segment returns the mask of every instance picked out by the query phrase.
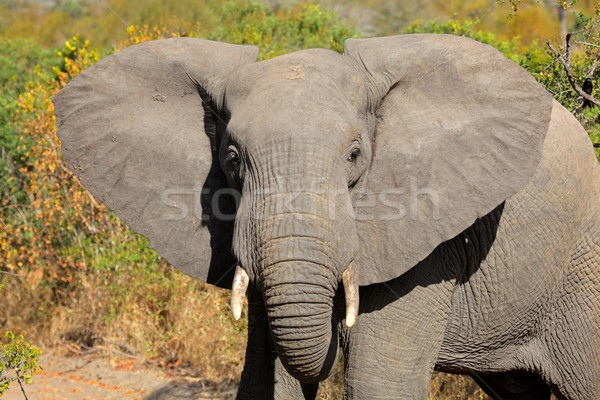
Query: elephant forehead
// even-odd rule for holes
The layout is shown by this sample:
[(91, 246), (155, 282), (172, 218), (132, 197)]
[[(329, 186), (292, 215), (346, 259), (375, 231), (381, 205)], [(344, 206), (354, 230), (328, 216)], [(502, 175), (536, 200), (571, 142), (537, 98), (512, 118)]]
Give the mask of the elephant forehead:
[(311, 144), (323, 146), (325, 143), (335, 149), (339, 149), (348, 144), (350, 140), (359, 136), (361, 129), (357, 115), (339, 103), (335, 111), (327, 110), (315, 103), (306, 104), (293, 101), (289, 102), (280, 98), (278, 104), (268, 108), (258, 109), (242, 107), (241, 110), (233, 109), (227, 129), (230, 134), (236, 141), (249, 147), (262, 147), (269, 141), (274, 140), (279, 143), (295, 144), (289, 148), (309, 148)]
[(228, 82), (225, 93), (225, 104), (231, 116), (228, 128), (239, 141), (251, 145), (252, 141), (263, 142), (265, 138), (274, 137), (283, 138), (290, 135), (307, 139), (313, 137), (323, 141), (323, 135), (331, 135), (328, 141), (336, 148), (345, 144), (353, 137), (357, 137), (363, 128), (358, 117), (364, 113), (365, 96), (366, 88), (363, 77), (345, 57), (332, 51), (321, 49), (309, 49), (285, 55), (243, 67)]
[(316, 102), (328, 104), (343, 101), (349, 102), (358, 108), (364, 101), (364, 96), (366, 89), (364, 78), (348, 58), (330, 50), (322, 49), (308, 49), (280, 56), (256, 63), (248, 64), (239, 69), (229, 79), (225, 93), (227, 105), (233, 107), (250, 102), (252, 106), (257, 107), (263, 104), (272, 106), (274, 102), (285, 100), (289, 103)]

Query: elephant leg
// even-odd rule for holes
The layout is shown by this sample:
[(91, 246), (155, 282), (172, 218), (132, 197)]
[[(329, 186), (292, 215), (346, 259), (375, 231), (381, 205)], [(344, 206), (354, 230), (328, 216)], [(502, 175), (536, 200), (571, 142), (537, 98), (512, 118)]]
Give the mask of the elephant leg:
[(345, 359), (345, 374), (344, 391), (346, 399), (426, 399), (431, 377), (444, 336), (454, 286), (454, 282), (437, 275), (431, 265), (419, 265), (399, 278), (387, 283), (362, 287), (360, 291), (360, 313), (355, 325), (342, 331), (342, 343)]
[(261, 297), (254, 286), (251, 284), (247, 291), (248, 299), (248, 338), (244, 368), (242, 373), (241, 380), (237, 395), (237, 400), (263, 399), (268, 400), (274, 398), (274, 392), (275, 364), (276, 356), (271, 341), (266, 317)]
[(318, 384), (302, 384), (297, 380), (287, 373), (277, 356), (271, 338), (262, 297), (252, 285), (247, 290), (248, 298), (248, 340), (245, 363), (237, 396), (237, 400), (271, 400), (275, 399), (290, 400), (315, 400)]
[(567, 275), (561, 291), (556, 294), (554, 302), (551, 307), (551, 312), (544, 321), (543, 354), (549, 354), (542, 360), (541, 367), (542, 373), (558, 399), (571, 400), (600, 399), (600, 222), (594, 221), (593, 225), (579, 241), (571, 257)]
[[(562, 315), (564, 325), (557, 327), (552, 325), (552, 338), (548, 343), (547, 353), (551, 356), (542, 363), (542, 372), (549, 383), (555, 396), (561, 400), (600, 400), (600, 336), (600, 327), (596, 324), (582, 328), (580, 324), (583, 319), (590, 321), (589, 316), (583, 309), (584, 305), (580, 304), (576, 309), (571, 309), (571, 315)], [(594, 300), (597, 305), (598, 300)]]
[(278, 357), (275, 361), (274, 397), (274, 399), (278, 399), (293, 400), (297, 399), (314, 400), (316, 397), (318, 389), (318, 383), (312, 384), (301, 383), (287, 372)]
[(492, 400), (550, 400), (551, 393), (547, 384), (536, 374), (524, 371), (510, 371), (505, 373), (493, 374), (472, 374), (472, 377)]

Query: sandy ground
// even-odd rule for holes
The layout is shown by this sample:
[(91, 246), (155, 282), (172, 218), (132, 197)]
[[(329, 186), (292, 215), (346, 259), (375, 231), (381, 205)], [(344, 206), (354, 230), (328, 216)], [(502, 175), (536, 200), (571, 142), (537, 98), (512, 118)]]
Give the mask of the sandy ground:
[[(237, 387), (236, 382), (227, 382), (219, 384), (204, 381), (193, 376), (193, 372), (182, 368), (171, 369), (157, 366), (157, 364), (146, 360), (121, 357), (101, 357), (97, 353), (83, 356), (67, 356), (53, 355), (51, 350), (46, 350), (41, 357), (40, 364), (43, 368), (42, 372), (32, 378), (32, 383), (23, 385), (29, 400), (115, 400), (205, 399), (234, 399)], [(25, 399), (18, 385), (15, 381), (1, 399), (4, 400), (21, 400)]]

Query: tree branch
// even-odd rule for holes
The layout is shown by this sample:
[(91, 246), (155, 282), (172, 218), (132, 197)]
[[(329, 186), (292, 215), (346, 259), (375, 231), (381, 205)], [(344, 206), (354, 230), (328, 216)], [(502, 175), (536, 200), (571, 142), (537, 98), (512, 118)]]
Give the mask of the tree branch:
[(597, 66), (598, 62), (600, 59), (600, 47), (598, 47), (597, 53), (593, 63), (589, 71), (588, 72), (587, 77), (590, 78), (592, 77), (594, 73)]
[(575, 43), (579, 45), (589, 46), (598, 48), (599, 47), (600, 47), (598, 44), (596, 44), (588, 42), (576, 41)]
[[(584, 92), (582, 88), (578, 85), (575, 77), (570, 67), (570, 63), (566, 61), (564, 56), (559, 53), (552, 45), (547, 39), (546, 43), (551, 51), (555, 56), (558, 61), (562, 64), (567, 76), (569, 82), (572, 87), (580, 96), (599, 107), (600, 107), (600, 101), (592, 96)], [(566, 54), (570, 56), (570, 47), (569, 42), (570, 34), (568, 34), (566, 41)]]
[(24, 388), (20, 379), (17, 376), (17, 381), (19, 385), (25, 399), (25, 400), (29, 400), (27, 396)]
[(571, 31), (568, 35), (572, 36), (577, 34), (582, 33), (591, 29), (596, 25), (597, 25), (599, 21), (594, 21), (588, 26), (576, 31), (572, 32)]
[[(570, 70), (571, 66), (571, 48), (570, 41), (572, 34), (573, 33), (567, 33), (565, 36), (565, 55), (562, 60), (564, 62), (563, 65)], [(547, 40), (548, 45), (550, 45), (548, 41)]]
[(8, 275), (21, 277), (25, 275), (22, 274), (14, 273), (4, 271), (0, 271), (0, 274), (4, 274)]

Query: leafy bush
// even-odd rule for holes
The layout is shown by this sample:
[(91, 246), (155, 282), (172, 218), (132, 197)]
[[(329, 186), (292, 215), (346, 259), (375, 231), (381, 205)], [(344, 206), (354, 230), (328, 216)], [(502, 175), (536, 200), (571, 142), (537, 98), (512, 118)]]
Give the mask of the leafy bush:
[[(600, 22), (600, 4), (597, 4), (594, 17), (587, 17), (582, 14), (579, 15), (577, 25), (578, 29), (569, 40), (570, 68), (575, 79), (579, 86), (583, 86), (584, 80), (589, 77), (597, 88), (600, 77), (600, 72), (598, 68), (600, 41), (600, 30), (598, 26)], [(571, 111), (577, 111), (576, 116), (597, 143), (600, 135), (599, 109), (595, 106), (582, 110), (582, 100), (577, 92), (573, 88), (569, 82), (567, 73), (561, 63), (553, 59), (553, 64), (547, 67), (540, 80), (555, 96), (557, 100)], [(553, 43), (559, 52), (569, 59), (565, 43)], [(597, 93), (591, 96), (599, 97)]]
[[(16, 338), (12, 331), (6, 331), (4, 336), (6, 343), (0, 343), (0, 398), (12, 382), (17, 381), (23, 390), (22, 384), (31, 382), (32, 375), (40, 371), (42, 367), (38, 366), (40, 350), (32, 346), (31, 343), (24, 341), (22, 334)], [(4, 286), (0, 284), (0, 290)]]
[(318, 5), (307, 3), (300, 3), (289, 9), (282, 9), (273, 13), (264, 3), (230, 1), (226, 1), (217, 14), (219, 21), (218, 27), (214, 31), (206, 33), (206, 38), (214, 40), (240, 44), (255, 44), (261, 47), (260, 59), (265, 59), (300, 49), (317, 47), (330, 48), (339, 52), (343, 51), (342, 44), (346, 38), (356, 36), (351, 28), (341, 23), (334, 13), (322, 11)]
[(273, 11), (266, 5), (258, 2), (235, 0), (221, 1), (213, 11), (216, 23), (214, 28), (198, 23), (186, 23), (181, 31), (171, 32), (166, 27), (130, 26), (127, 30), (129, 37), (128, 42), (120, 46), (125, 46), (139, 43), (143, 41), (181, 35), (237, 44), (253, 44), (260, 47), (259, 60), (271, 58), (278, 55), (306, 48), (318, 47), (329, 48), (339, 52), (343, 51), (342, 44), (345, 39), (356, 36), (355, 30), (340, 22), (335, 13), (322, 11), (319, 6), (309, 3), (298, 3), (292, 8)]
[[(19, 94), (28, 88), (32, 81), (36, 81), (44, 78), (44, 73), (56, 58), (53, 51), (43, 49), (32, 39), (16, 39), (12, 40), (0, 38), (0, 182), (0, 198), (8, 197), (11, 188), (15, 188), (17, 179), (10, 179), (20, 175), (19, 170), (23, 165), (24, 154), (16, 133), (16, 127), (13, 121), (17, 106), (16, 100)], [(23, 201), (22, 196), (16, 200)]]

